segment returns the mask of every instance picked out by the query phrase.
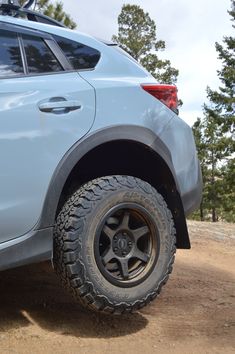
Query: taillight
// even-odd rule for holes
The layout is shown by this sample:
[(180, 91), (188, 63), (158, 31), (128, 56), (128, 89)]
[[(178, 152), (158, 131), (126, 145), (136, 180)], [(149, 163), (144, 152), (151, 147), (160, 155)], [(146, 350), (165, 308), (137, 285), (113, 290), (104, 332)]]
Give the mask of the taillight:
[(147, 92), (165, 104), (165, 105), (176, 113), (178, 113), (178, 104), (177, 87), (173, 85), (157, 84), (142, 84), (141, 87)]

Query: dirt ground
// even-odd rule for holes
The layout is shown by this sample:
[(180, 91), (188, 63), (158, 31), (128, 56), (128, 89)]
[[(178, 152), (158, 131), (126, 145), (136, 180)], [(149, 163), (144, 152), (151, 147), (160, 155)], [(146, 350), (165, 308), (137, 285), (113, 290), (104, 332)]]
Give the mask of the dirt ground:
[(192, 243), (192, 250), (178, 250), (173, 274), (159, 297), (150, 305), (138, 313), (121, 317), (115, 317), (103, 316), (88, 312), (80, 307), (62, 290), (58, 281), (48, 264), (30, 266), (0, 273), (0, 353), (34, 354), (85, 353), (185, 353), (189, 354), (198, 353), (216, 353), (220, 354), (235, 353), (235, 225), (189, 222), (189, 227)]

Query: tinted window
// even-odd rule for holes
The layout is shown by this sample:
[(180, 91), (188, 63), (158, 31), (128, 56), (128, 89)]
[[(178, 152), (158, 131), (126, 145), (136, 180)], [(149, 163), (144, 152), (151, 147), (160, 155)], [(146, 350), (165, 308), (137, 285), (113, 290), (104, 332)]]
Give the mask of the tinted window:
[(1, 29), (0, 38), (0, 77), (3, 77), (17, 75), (22, 74), (24, 73), (21, 55), (17, 35), (14, 33), (3, 31)]
[(28, 68), (29, 73), (45, 73), (62, 71), (63, 70), (61, 66), (57, 60), (54, 55), (46, 44), (43, 39), (37, 37), (26, 35), (22, 35), (26, 55)]
[(56, 36), (55, 38), (58, 44), (75, 70), (84, 69), (94, 68), (97, 64), (100, 58), (100, 52), (95, 49), (74, 41), (69, 40), (61, 37)]

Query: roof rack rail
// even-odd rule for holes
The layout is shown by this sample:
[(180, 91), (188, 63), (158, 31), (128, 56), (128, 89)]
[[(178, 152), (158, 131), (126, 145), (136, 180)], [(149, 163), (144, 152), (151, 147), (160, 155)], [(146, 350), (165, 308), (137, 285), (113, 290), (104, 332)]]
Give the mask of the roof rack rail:
[(30, 0), (22, 7), (28, 9), (29, 8), (33, 5), (34, 1), (35, 0)]
[(21, 7), (18, 1), (19, 0), (0, 0), (0, 14), (15, 17), (17, 18), (23, 16), (30, 21), (48, 24), (51, 25), (61, 27), (66, 27), (65, 25), (45, 15), (35, 11), (29, 10), (29, 9), (33, 4), (35, 0), (30, 0), (23, 6), (25, 7)]

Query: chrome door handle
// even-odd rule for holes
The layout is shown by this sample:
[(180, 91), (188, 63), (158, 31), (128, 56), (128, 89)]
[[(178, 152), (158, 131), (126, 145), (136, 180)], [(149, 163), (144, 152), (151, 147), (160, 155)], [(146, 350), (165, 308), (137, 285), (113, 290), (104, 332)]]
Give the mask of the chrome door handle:
[(78, 101), (74, 100), (66, 101), (68, 100), (61, 100), (57, 101), (51, 100), (49, 101), (44, 103), (40, 103), (39, 106), (40, 111), (47, 113), (62, 114), (71, 112), (76, 110), (81, 109), (81, 105)]

